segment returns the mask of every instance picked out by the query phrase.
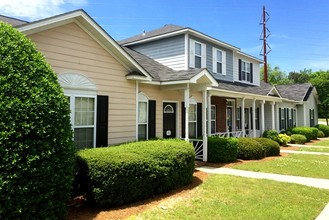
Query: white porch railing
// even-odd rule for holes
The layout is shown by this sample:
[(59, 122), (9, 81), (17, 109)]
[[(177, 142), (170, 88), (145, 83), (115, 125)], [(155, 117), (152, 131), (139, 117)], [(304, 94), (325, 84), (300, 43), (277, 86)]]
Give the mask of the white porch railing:
[(212, 136), (225, 137), (243, 137), (243, 131), (235, 131), (233, 132), (219, 132), (211, 134)]
[(197, 139), (189, 139), (189, 142), (192, 143), (195, 150), (195, 159), (197, 160), (201, 160), (202, 162), (203, 158), (203, 140)]

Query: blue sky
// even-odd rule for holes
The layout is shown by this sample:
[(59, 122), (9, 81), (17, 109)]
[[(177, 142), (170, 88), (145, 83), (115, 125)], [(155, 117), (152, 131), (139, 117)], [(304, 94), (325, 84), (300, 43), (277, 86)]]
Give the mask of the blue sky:
[(241, 48), (243, 52), (261, 58), (260, 53), (262, 44), (260, 40), (261, 28), (260, 24), (263, 4), (270, 16), (267, 26), (271, 33), (267, 41), (272, 49), (268, 56), (268, 62), (272, 67), (277, 66), (288, 74), (291, 71), (299, 71), (305, 68), (315, 71), (321, 70), (329, 70), (329, 0), (299, 0), (271, 0), (264, 1), (256, 0), (206, 0), (202, 1), (190, 0), (145, 0), (141, 1), (135, 0), (122, 0), (118, 1), (108, 0), (7, 0), (0, 0), (0, 14), (14, 17), (30, 21), (77, 9), (82, 8), (116, 40), (120, 40), (140, 33), (158, 28), (168, 24), (173, 24), (190, 27), (220, 40)]

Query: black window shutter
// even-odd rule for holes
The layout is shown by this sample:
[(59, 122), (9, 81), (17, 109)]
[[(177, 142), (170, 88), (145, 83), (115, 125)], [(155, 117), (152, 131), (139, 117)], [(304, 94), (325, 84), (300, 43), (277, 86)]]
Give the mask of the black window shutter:
[(253, 63), (250, 63), (250, 82), (253, 83)]
[(294, 119), (295, 121), (294, 116), (294, 109), (291, 109), (291, 119), (292, 117), (291, 127), (294, 127)]
[(239, 71), (238, 69), (239, 73), (239, 81), (243, 80), (242, 79), (242, 60), (240, 59), (239, 58), (238, 65)]
[(107, 146), (108, 146), (108, 96), (99, 96), (101, 95), (97, 96), (97, 110), (96, 129), (96, 147)]
[(312, 126), (312, 116), (311, 118), (312, 114), (312, 110), (310, 108), (309, 110), (309, 114), (310, 122), (310, 126)]
[(202, 103), (197, 103), (197, 137), (203, 136), (202, 135)]
[(149, 100), (149, 104), (148, 125), (148, 139), (151, 139), (156, 137), (156, 101), (154, 100)]
[(250, 109), (250, 114), (251, 124), (250, 129), (253, 129), (253, 116), (252, 112), (253, 110), (251, 106)]
[(287, 129), (289, 124), (289, 118), (288, 111), (289, 113), (288, 108), (285, 108), (285, 114), (286, 112), (285, 119), (286, 123), (285, 124), (285, 129)]
[(240, 120), (239, 125), (240, 127), (238, 128), (242, 129), (242, 107), (240, 107)]
[(257, 121), (256, 125), (256, 129), (259, 130), (260, 128), (260, 123), (259, 112), (259, 108), (256, 108), (256, 113), (258, 121)]
[(182, 138), (185, 138), (185, 105), (183, 101), (181, 106), (182, 108), (182, 114), (181, 118), (182, 120), (182, 124), (181, 129), (182, 127), (181, 131), (182, 129), (182, 135), (181, 133)]
[(283, 129), (282, 128), (282, 124), (281, 113), (281, 108), (279, 108), (279, 130)]

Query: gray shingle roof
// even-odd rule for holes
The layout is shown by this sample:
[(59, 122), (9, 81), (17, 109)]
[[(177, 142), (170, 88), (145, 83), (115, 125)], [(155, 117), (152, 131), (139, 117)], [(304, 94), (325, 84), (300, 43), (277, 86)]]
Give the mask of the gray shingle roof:
[(11, 24), (13, 27), (28, 23), (29, 22), (21, 20), (14, 18), (9, 17), (2, 15), (0, 15), (0, 21), (1, 21)]
[(260, 86), (250, 85), (245, 84), (241, 83), (235, 82), (218, 81), (219, 85), (219, 89), (223, 89), (223, 90), (239, 92), (253, 94), (267, 96), (270, 92), (272, 90), (273, 86), (267, 83), (263, 82), (260, 83)]
[(299, 101), (303, 101), (307, 100), (310, 93), (313, 88), (313, 86), (309, 83), (303, 83), (305, 84), (301, 84), (283, 85), (277, 85), (276, 87), (283, 98), (286, 98), (292, 100)]
[(202, 71), (204, 69), (193, 69), (185, 71), (176, 71), (152, 59), (147, 56), (126, 47), (122, 48), (129, 54), (152, 76), (154, 81), (171, 81), (184, 80), (188, 80)]
[(157, 29), (147, 32), (142, 33), (126, 39), (117, 42), (121, 45), (127, 44), (133, 42), (141, 40), (146, 39), (157, 36), (169, 33), (180, 30), (185, 29), (187, 28), (185, 27), (180, 26), (176, 25), (168, 24), (161, 28)]

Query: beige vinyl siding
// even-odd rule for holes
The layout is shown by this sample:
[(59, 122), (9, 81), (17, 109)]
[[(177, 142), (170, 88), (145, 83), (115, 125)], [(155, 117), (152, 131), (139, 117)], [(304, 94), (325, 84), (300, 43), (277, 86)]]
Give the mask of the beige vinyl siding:
[[(171, 102), (176, 103), (176, 125), (178, 125), (176, 128), (176, 135), (181, 138), (182, 122), (181, 115), (182, 113), (181, 104), (184, 100), (184, 90), (169, 90), (161, 89), (160, 86), (156, 86), (144, 84), (140, 84), (139, 91), (139, 92), (143, 92), (149, 99), (150, 100), (156, 100), (156, 136), (159, 137), (163, 137), (163, 102)], [(191, 92), (190, 97), (194, 97), (197, 102), (201, 103), (202, 101), (202, 93), (200, 92)]]
[(135, 125), (136, 123), (135, 82), (127, 80), (125, 76), (128, 72), (120, 63), (88, 34), (84, 31), (75, 23), (71, 23), (62, 26), (41, 32), (28, 36), (36, 43), (37, 47), (45, 56), (47, 60), (57, 74), (66, 73), (76, 73), (84, 75), (96, 85), (98, 95), (104, 95), (109, 96), (109, 129), (108, 142), (110, 145), (135, 140), (136, 136)]

